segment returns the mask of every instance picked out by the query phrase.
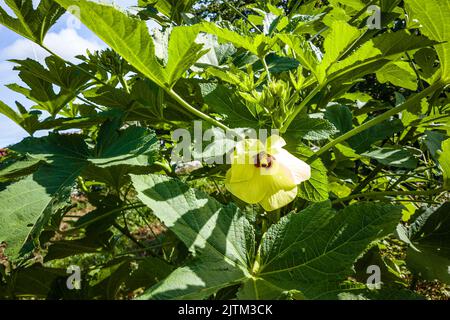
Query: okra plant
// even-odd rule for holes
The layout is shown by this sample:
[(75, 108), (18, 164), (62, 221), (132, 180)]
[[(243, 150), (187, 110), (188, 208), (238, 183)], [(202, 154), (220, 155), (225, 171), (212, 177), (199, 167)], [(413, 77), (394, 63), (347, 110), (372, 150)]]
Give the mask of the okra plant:
[[(4, 0), (0, 8), (0, 23), (47, 51), (46, 59), (11, 60), (19, 78), (7, 87), (28, 99), (32, 108), (0, 102), (0, 112), (28, 132), (29, 137), (0, 151), (0, 298), (117, 299), (430, 299), (416, 284), (436, 279), (442, 294), (450, 283), (450, 94), (450, 0), (376, 0), (238, 1), (139, 0), (130, 9), (95, 0)], [(108, 48), (78, 56), (76, 62), (63, 59), (46, 44), (46, 34), (67, 11), (103, 41)], [(78, 273), (69, 279), (68, 269)]]

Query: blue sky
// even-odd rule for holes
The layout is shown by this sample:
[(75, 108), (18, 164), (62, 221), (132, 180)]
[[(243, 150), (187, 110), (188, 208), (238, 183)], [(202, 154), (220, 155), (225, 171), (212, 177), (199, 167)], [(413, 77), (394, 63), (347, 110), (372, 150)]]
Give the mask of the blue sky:
[[(5, 87), (6, 84), (20, 82), (16, 72), (12, 71), (13, 65), (6, 60), (11, 59), (23, 59), (30, 58), (42, 61), (46, 55), (44, 51), (30, 41), (19, 36), (0, 24), (0, 100), (14, 108), (16, 100), (28, 107), (33, 105), (22, 96), (17, 94)], [(86, 49), (94, 50), (98, 50), (106, 47), (104, 43), (82, 25), (77, 22), (70, 14), (65, 14), (50, 30), (45, 39), (45, 43), (48, 47), (61, 56), (73, 62), (76, 62), (75, 55), (86, 53)], [(6, 117), (0, 114), (0, 148), (18, 142), (28, 135), (24, 130)], [(117, 0), (112, 2), (123, 7), (128, 7), (136, 4), (138, 0)], [(0, 7), (7, 9), (4, 0), (0, 0)], [(41, 132), (34, 135), (42, 135), (46, 132)], [(40, 1), (33, 1), (34, 4)]]

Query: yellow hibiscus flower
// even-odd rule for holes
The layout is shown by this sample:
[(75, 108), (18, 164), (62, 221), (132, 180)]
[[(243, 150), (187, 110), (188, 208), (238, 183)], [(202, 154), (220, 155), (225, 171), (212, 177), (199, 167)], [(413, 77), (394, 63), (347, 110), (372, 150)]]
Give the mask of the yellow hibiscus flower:
[(267, 211), (272, 211), (280, 208), (286, 205), (295, 199), (297, 195), (297, 186), (302, 182), (311, 178), (311, 169), (309, 165), (291, 154), (283, 148), (287, 143), (280, 136), (272, 136), (267, 139), (265, 145), (259, 139), (246, 139), (237, 143), (232, 157), (231, 166), (226, 175), (225, 186), (231, 193), (240, 199), (250, 204), (254, 204), (258, 203)]

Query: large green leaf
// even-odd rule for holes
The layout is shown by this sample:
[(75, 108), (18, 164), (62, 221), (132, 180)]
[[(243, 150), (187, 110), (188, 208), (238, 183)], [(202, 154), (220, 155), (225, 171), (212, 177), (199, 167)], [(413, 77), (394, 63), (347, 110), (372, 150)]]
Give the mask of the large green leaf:
[(413, 91), (417, 90), (418, 85), (417, 81), (417, 77), (413, 69), (409, 63), (404, 61), (400, 61), (398, 62), (393, 62), (386, 65), (382, 68), (376, 72), (377, 79), (380, 83), (384, 83), (389, 82), (394, 85), (408, 89)]
[[(157, 149), (157, 140), (155, 134), (151, 131), (145, 128), (132, 126), (120, 131), (114, 129), (114, 125), (110, 125), (110, 123), (105, 123), (100, 132), (97, 144), (95, 157), (89, 158), (90, 162), (99, 167), (105, 168), (113, 166), (126, 165), (145, 166), (151, 164), (155, 156)], [(105, 129), (108, 125), (112, 128)]]
[(7, 85), (8, 88), (18, 93), (22, 94), (28, 98), (36, 103), (36, 105), (32, 107), (33, 109), (44, 110), (50, 113), (55, 118), (59, 111), (65, 107), (68, 103), (74, 99), (75, 95), (70, 92), (64, 92), (55, 93), (55, 91), (50, 83), (41, 80), (32, 76), (26, 80), (28, 85), (32, 88), (31, 90), (14, 83)]
[(19, 178), (32, 173), (44, 162), (40, 159), (28, 158), (27, 159), (21, 160), (13, 163), (5, 168), (0, 169), (0, 181), (10, 179)]
[(52, 0), (40, 0), (39, 5), (34, 10), (32, 1), (16, 0), (5, 0), (6, 5), (13, 11), (15, 17), (8, 15), (4, 8), (0, 7), (0, 23), (17, 33), (39, 44), (42, 44), (45, 36), (48, 31), (56, 22), (65, 11), (56, 3)]
[[(101, 128), (107, 128), (100, 131), (94, 156), (90, 152), (81, 135), (67, 135), (51, 134), (47, 137), (37, 138), (28, 138), (10, 148), (15, 151), (24, 154), (28, 154), (34, 162), (30, 164), (31, 168), (40, 165), (38, 170), (28, 177), (10, 185), (0, 193), (0, 206), (5, 208), (0, 216), (2, 223), (0, 229), (0, 241), (6, 241), (8, 245), (8, 252), (12, 255), (17, 254), (30, 233), (35, 239), (49, 219), (53, 210), (59, 203), (67, 200), (76, 177), (89, 167), (94, 172), (92, 164), (99, 166), (97, 173), (104, 173), (101, 168), (120, 167), (120, 170), (112, 171), (114, 173), (119, 174), (118, 179), (133, 171), (130, 166), (144, 167), (149, 165), (155, 156), (157, 143), (154, 133), (144, 128), (132, 127), (119, 131), (116, 125), (108, 125), (109, 122)], [(3, 170), (10, 174), (16, 172), (20, 164)], [(19, 173), (28, 174), (29, 167), (25, 166)]]
[(310, 165), (311, 169), (311, 178), (308, 180), (301, 183), (298, 187), (298, 196), (303, 199), (313, 202), (321, 202), (327, 200), (329, 197), (329, 189), (328, 182), (327, 169), (322, 162), (321, 158), (318, 158), (311, 162), (309, 160), (314, 154), (312, 150), (308, 147), (303, 144), (298, 145), (288, 145), (288, 150), (300, 159), (306, 162)]
[[(295, 59), (278, 55), (273, 53), (269, 53), (265, 58), (268, 68), (271, 73), (281, 73), (287, 71), (295, 70), (299, 67), (300, 63)], [(252, 65), (253, 71), (263, 71), (265, 68), (260, 60)]]
[(328, 120), (336, 127), (340, 134), (343, 134), (351, 130), (353, 126), (352, 120), (353, 116), (349, 108), (346, 105), (334, 104), (326, 108), (325, 114), (325, 118)]
[(316, 56), (311, 48), (311, 44), (300, 36), (292, 34), (281, 34), (277, 37), (291, 48), (296, 54), (296, 58), (300, 63), (302, 67), (309, 70), (318, 77), (318, 75), (316, 71), (317, 65), (319, 62)]
[(74, 91), (91, 79), (90, 76), (82, 72), (76, 65), (68, 65), (62, 60), (54, 56), (45, 57), (45, 67), (37, 61), (31, 59), (19, 60), (9, 60), (17, 65), (13, 69), (23, 73), (26, 73), (30, 76), (36, 77), (49, 83), (55, 84), (65, 90), (70, 91)]
[(142, 299), (194, 299), (205, 298), (222, 288), (240, 282), (248, 276), (254, 245), (254, 236), (252, 228), (242, 213), (233, 205), (223, 206), (203, 192), (193, 189), (177, 180), (158, 175), (137, 176), (133, 175), (132, 180), (141, 201), (148, 206), (159, 219), (178, 236), (194, 255), (194, 259), (185, 266), (176, 270), (167, 278), (141, 296)]
[(83, 174), (89, 179), (105, 183), (111, 187), (118, 191), (126, 184), (130, 182), (129, 173), (140, 174), (148, 173), (150, 166), (154, 163), (158, 149), (158, 143), (155, 135), (153, 131), (142, 127), (131, 126), (121, 131), (122, 122), (120, 118), (114, 118), (102, 124), (98, 133), (96, 146), (93, 153), (93, 156), (88, 159), (92, 165), (87, 167)]
[(38, 118), (39, 118), (37, 114), (29, 113), (20, 103), (16, 103), (20, 112), (17, 112), (5, 103), (0, 100), (0, 113), (4, 115), (21, 127), (30, 134), (33, 134), (39, 127), (39, 122)]
[(148, 6), (156, 8), (159, 12), (163, 14), (167, 17), (179, 24), (183, 21), (183, 14), (189, 12), (192, 7), (196, 2), (195, 0), (138, 0), (138, 6)]
[(326, 119), (318, 118), (311, 117), (307, 115), (300, 115), (294, 119), (286, 133), (291, 139), (295, 139), (298, 141), (299, 139), (312, 140), (323, 140), (328, 139), (336, 133), (337, 133), (337, 130), (333, 124)]
[(377, 71), (381, 67), (397, 57), (401, 53), (429, 46), (437, 43), (422, 36), (409, 35), (406, 31), (397, 31), (399, 32), (385, 33), (368, 41), (346, 58), (332, 65), (328, 72), (332, 80), (337, 80), (346, 78), (356, 79), (370, 73)]
[(168, 50), (168, 58), (166, 70), (166, 74), (167, 82), (171, 85), (175, 84), (175, 82), (183, 76), (183, 74), (209, 50), (202, 50), (203, 45), (195, 42), (199, 32), (199, 29), (195, 27), (188, 27), (184, 26), (174, 28), (170, 35)]
[(10, 107), (4, 103), (5, 102), (0, 101), (0, 112), (11, 120), (20, 125), (21, 124), (23, 120), (21, 116), (15, 111)]
[(162, 87), (171, 88), (175, 83), (195, 61), (207, 51), (201, 51), (201, 45), (195, 43), (194, 41), (199, 31), (198, 27), (176, 27), (172, 32), (171, 39), (169, 45), (169, 54), (167, 67), (162, 66), (159, 62), (155, 54), (155, 46), (145, 21), (133, 17), (110, 5), (93, 2), (86, 0), (55, 0), (66, 9), (74, 4), (80, 8), (80, 20), (115, 51), (119, 54), (133, 66), (147, 77)]
[[(54, 118), (58, 112), (77, 96), (79, 88), (89, 80), (89, 77), (73, 66), (66, 66), (66, 64), (57, 58), (53, 57), (47, 57), (46, 62), (48, 69), (44, 68), (41, 64), (36, 61), (30, 59), (22, 60), (11, 60), (18, 65), (13, 68), (19, 72), (19, 76), (28, 87), (28, 89), (17, 84), (11, 84), (7, 85), (8, 88), (24, 95), (29, 99), (38, 104), (32, 108), (48, 111)], [(53, 85), (58, 85), (61, 89), (56, 93)]]
[(124, 284), (127, 290), (132, 291), (138, 288), (148, 288), (169, 275), (173, 271), (173, 267), (163, 260), (155, 257), (146, 257), (145, 259), (141, 259), (136, 262), (137, 266), (132, 270), (131, 275), (126, 278)]
[(348, 274), (352, 273), (352, 266), (355, 261), (371, 242), (387, 235), (394, 230), (401, 216), (401, 207), (372, 203), (362, 203), (348, 207), (338, 213), (334, 212), (328, 202), (324, 202), (312, 206), (299, 213), (293, 213), (281, 219), (279, 223), (273, 225), (263, 237), (259, 255), (259, 267), (254, 278), (249, 280), (245, 285), (253, 290), (247, 290), (247, 298), (272, 299), (287, 291), (298, 290), (307, 298), (330, 298), (341, 289), (337, 284), (344, 280)]
[(368, 152), (363, 153), (362, 155), (376, 160), (380, 163), (388, 166), (412, 169), (416, 168), (418, 162), (413, 153), (409, 150), (405, 148), (397, 147), (383, 147), (381, 148), (377, 148)]
[(317, 70), (319, 78), (319, 82), (321, 83), (325, 80), (327, 71), (330, 66), (334, 63), (338, 61), (345, 51), (360, 35), (361, 31), (356, 28), (351, 26), (344, 21), (340, 20), (337, 20), (332, 23), (328, 34), (325, 38), (324, 45), (325, 54), (322, 61)]
[[(12, 299), (23, 298), (33, 296), (41, 299), (46, 298), (56, 289), (66, 289), (64, 286), (68, 275), (65, 269), (61, 268), (49, 268), (37, 264), (26, 268), (22, 267), (14, 270), (9, 277), (9, 283), (10, 289), (7, 295), (7, 298)], [(10, 292), (14, 293), (14, 297), (10, 295)]]
[(447, 82), (450, 82), (450, 26), (449, 22), (450, 18), (450, 0), (429, 0), (425, 1), (413, 0), (405, 0), (405, 5), (411, 21), (418, 20), (421, 25), (420, 31), (429, 38), (442, 43), (435, 45), (441, 64), (442, 76)]
[(351, 273), (353, 263), (371, 242), (387, 235), (396, 227), (401, 215), (401, 207), (371, 203), (365, 203), (351, 206), (336, 214), (328, 202), (316, 204), (297, 214), (290, 214), (271, 227), (263, 237), (259, 252), (256, 257), (252, 254), (254, 246), (254, 236), (250, 225), (240, 212), (233, 205), (224, 207), (203, 193), (190, 188), (176, 180), (156, 175), (131, 177), (138, 193), (138, 197), (181, 239), (195, 256), (187, 265), (176, 270), (167, 278), (146, 292), (141, 298), (166, 299), (197, 298), (205, 298), (222, 288), (235, 284), (242, 284), (239, 298), (256, 299), (272, 299), (277, 298), (293, 290), (299, 290), (306, 298), (319, 298), (326, 294), (331, 297), (344, 290), (339, 284)]
[(28, 154), (33, 158), (47, 161), (36, 172), (24, 179), (10, 185), (0, 192), (0, 205), (3, 209), (0, 215), (0, 241), (7, 242), (7, 253), (12, 256), (18, 253), (29, 236), (35, 240), (42, 228), (48, 221), (54, 208), (58, 206), (60, 202), (68, 199), (73, 183), (86, 164), (86, 159), (88, 155), (88, 149), (81, 137), (76, 135), (62, 135), (52, 134), (42, 138), (28, 138), (10, 148), (15, 151)]
[(110, 5), (98, 3), (86, 0), (55, 0), (62, 6), (67, 9), (71, 6), (78, 6), (80, 9), (80, 21), (90, 29), (115, 51), (119, 54), (138, 70), (154, 82), (162, 86), (169, 85), (165, 82), (166, 78), (162, 65), (157, 61), (153, 39), (150, 35), (146, 23), (131, 16)]
[[(393, 119), (391, 120), (387, 120), (368, 129), (352, 137), (348, 141), (350, 146), (358, 153), (362, 153), (370, 149), (373, 143), (383, 140), (402, 130), (403, 125), (400, 119)], [(353, 129), (353, 114), (347, 106), (335, 104), (328, 107), (325, 113), (325, 118), (329, 120), (340, 132), (341, 135)], [(366, 119), (367, 121), (371, 119)]]
[(243, 48), (249, 51), (259, 57), (264, 57), (268, 52), (272, 46), (276, 41), (262, 34), (258, 34), (254, 37), (250, 36), (245, 36), (233, 31), (226, 28), (222, 28), (211, 22), (203, 22), (200, 26), (201, 30), (208, 33), (215, 35), (221, 40), (231, 43), (237, 47)]

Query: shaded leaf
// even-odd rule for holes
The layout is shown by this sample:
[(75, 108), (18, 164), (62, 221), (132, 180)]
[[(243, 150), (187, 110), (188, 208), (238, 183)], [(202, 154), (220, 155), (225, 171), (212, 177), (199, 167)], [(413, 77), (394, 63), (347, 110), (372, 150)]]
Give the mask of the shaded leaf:
[(144, 294), (140, 299), (199, 299), (204, 298), (222, 288), (237, 283), (248, 276), (248, 268), (252, 254), (251, 253), (254, 243), (252, 227), (241, 212), (232, 204), (225, 207), (202, 192), (190, 188), (179, 181), (158, 175), (137, 176), (133, 174), (132, 178), (133, 184), (138, 193), (138, 198), (145, 203), (164, 224), (173, 231), (194, 255), (194, 259), (185, 266), (177, 269), (167, 278), (160, 282)]
[(363, 153), (362, 155), (376, 160), (380, 163), (389, 166), (404, 168), (413, 169), (417, 168), (418, 160), (414, 156), (409, 150), (405, 148), (387, 147), (378, 148), (368, 152)]
[(406, 0), (405, 3), (408, 14), (410, 15), (410, 19), (417, 19), (421, 25), (420, 32), (429, 38), (442, 43), (435, 45), (441, 64), (442, 76), (448, 83), (450, 79), (450, 27), (448, 23), (450, 19), (450, 0), (430, 0), (425, 2), (417, 0)]

